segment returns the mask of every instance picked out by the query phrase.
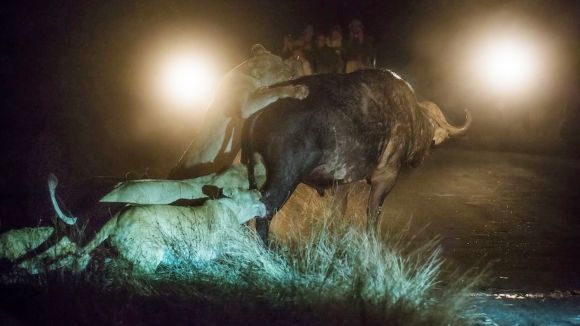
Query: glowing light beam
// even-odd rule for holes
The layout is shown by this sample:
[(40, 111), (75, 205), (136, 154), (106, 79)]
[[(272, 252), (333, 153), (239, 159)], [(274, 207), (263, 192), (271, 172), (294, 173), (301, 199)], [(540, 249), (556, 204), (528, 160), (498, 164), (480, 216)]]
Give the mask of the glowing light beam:
[(540, 72), (540, 64), (538, 56), (538, 52), (532, 44), (524, 39), (513, 36), (501, 36), (483, 43), (477, 53), (476, 60), (474, 64), (477, 68), (477, 73), (482, 83), (492, 91), (499, 94), (504, 94), (519, 93), (525, 90), (529, 90)]
[(155, 77), (157, 79), (158, 87), (162, 100), (169, 106), (182, 109), (186, 109), (206, 104), (210, 101), (213, 89), (217, 79), (217, 74), (210, 60), (191, 51), (177, 51), (161, 58), (158, 73)]

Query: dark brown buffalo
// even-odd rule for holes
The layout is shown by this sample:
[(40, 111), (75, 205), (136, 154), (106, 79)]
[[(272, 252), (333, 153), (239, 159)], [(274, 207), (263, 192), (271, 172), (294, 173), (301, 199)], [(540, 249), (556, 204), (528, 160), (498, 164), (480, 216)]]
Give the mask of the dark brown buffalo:
[(261, 154), (267, 170), (267, 180), (261, 191), (268, 213), (266, 217), (257, 219), (257, 228), (261, 237), (266, 241), (270, 221), (278, 209), (282, 207), (300, 182), (322, 190), (335, 184), (344, 184), (365, 179), (371, 186), (368, 208), (368, 226), (375, 229), (383, 202), (395, 183), (399, 170), (403, 165), (416, 166), (420, 164), (433, 144), (438, 145), (447, 138), (465, 133), (472, 121), (468, 111), (464, 127), (457, 128), (449, 124), (438, 107), (433, 102), (418, 102), (412, 88), (394, 73), (386, 70), (365, 70), (346, 74), (324, 74), (304, 77), (278, 85), (302, 84), (309, 88), (309, 95), (305, 100), (280, 99), (249, 119), (245, 127), (242, 148), (242, 160), (252, 167), (253, 153)]

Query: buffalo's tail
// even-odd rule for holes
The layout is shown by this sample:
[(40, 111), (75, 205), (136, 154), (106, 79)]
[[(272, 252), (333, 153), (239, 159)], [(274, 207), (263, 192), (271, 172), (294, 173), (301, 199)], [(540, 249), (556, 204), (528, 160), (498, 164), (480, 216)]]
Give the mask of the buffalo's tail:
[(248, 177), (249, 187), (250, 190), (258, 189), (257, 184), (255, 178), (255, 173), (254, 169), (255, 161), (253, 153), (253, 131), (256, 118), (259, 114), (257, 114), (249, 118), (244, 124), (242, 133), (241, 152), (241, 162), (246, 165), (248, 173)]

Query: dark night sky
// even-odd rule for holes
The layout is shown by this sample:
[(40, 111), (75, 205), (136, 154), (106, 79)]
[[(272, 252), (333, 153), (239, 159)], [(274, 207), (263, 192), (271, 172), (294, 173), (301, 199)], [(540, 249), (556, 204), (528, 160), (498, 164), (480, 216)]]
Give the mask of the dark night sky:
[[(421, 33), (436, 28), (447, 33), (472, 14), (512, 5), (533, 16), (538, 16), (558, 34), (573, 38), (563, 48), (578, 57), (578, 14), (573, 6), (576, 1), (516, 1), (506, 5), (506, 1), (464, 1), (452, 0), (430, 1), (274, 1), (260, 0), (238, 1), (147, 1), (86, 1), (20, 2), (4, 5), (1, 10), (1, 34), (0, 71), (3, 81), (0, 139), (3, 149), (1, 164), (4, 177), (0, 179), (0, 217), (20, 215), (24, 217), (18, 223), (23, 225), (35, 220), (42, 210), (38, 208), (46, 196), (45, 179), (48, 172), (53, 171), (66, 183), (93, 175), (118, 174), (128, 170), (149, 167), (158, 174), (173, 163), (191, 136), (188, 132), (170, 138), (166, 136), (174, 122), (166, 121), (146, 135), (135, 136), (127, 127), (141, 112), (129, 95), (130, 81), (135, 68), (134, 61), (142, 44), (156, 29), (169, 23), (189, 23), (201, 28), (231, 53), (232, 65), (244, 59), (251, 44), (261, 42), (274, 50), (281, 45), (281, 38), (288, 33), (298, 33), (310, 22), (318, 29), (327, 30), (332, 24), (340, 23), (344, 30), (349, 19), (360, 18), (375, 38), (381, 65), (405, 71), (421, 57), (414, 52), (414, 42)], [(566, 80), (578, 74), (578, 61), (570, 64), (572, 71)], [(0, 228), (8, 226), (4, 221)]]

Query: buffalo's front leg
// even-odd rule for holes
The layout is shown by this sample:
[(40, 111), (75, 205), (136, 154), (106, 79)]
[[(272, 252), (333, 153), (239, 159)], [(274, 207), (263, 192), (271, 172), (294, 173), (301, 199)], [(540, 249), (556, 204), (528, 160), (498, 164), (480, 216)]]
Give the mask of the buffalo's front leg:
[(385, 150), (382, 155), (379, 163), (371, 178), (371, 189), (369, 199), (367, 217), (367, 230), (371, 230), (378, 231), (378, 219), (381, 213), (383, 203), (386, 197), (392, 189), (396, 181), (400, 167), (403, 150), (402, 149), (402, 144), (398, 143), (396, 139), (392, 139), (387, 145)]
[(375, 178), (371, 183), (371, 188), (367, 215), (368, 215), (367, 229), (377, 231), (379, 215), (381, 215), (383, 203), (386, 197), (392, 189), (396, 181), (398, 173), (397, 169), (389, 169)]

